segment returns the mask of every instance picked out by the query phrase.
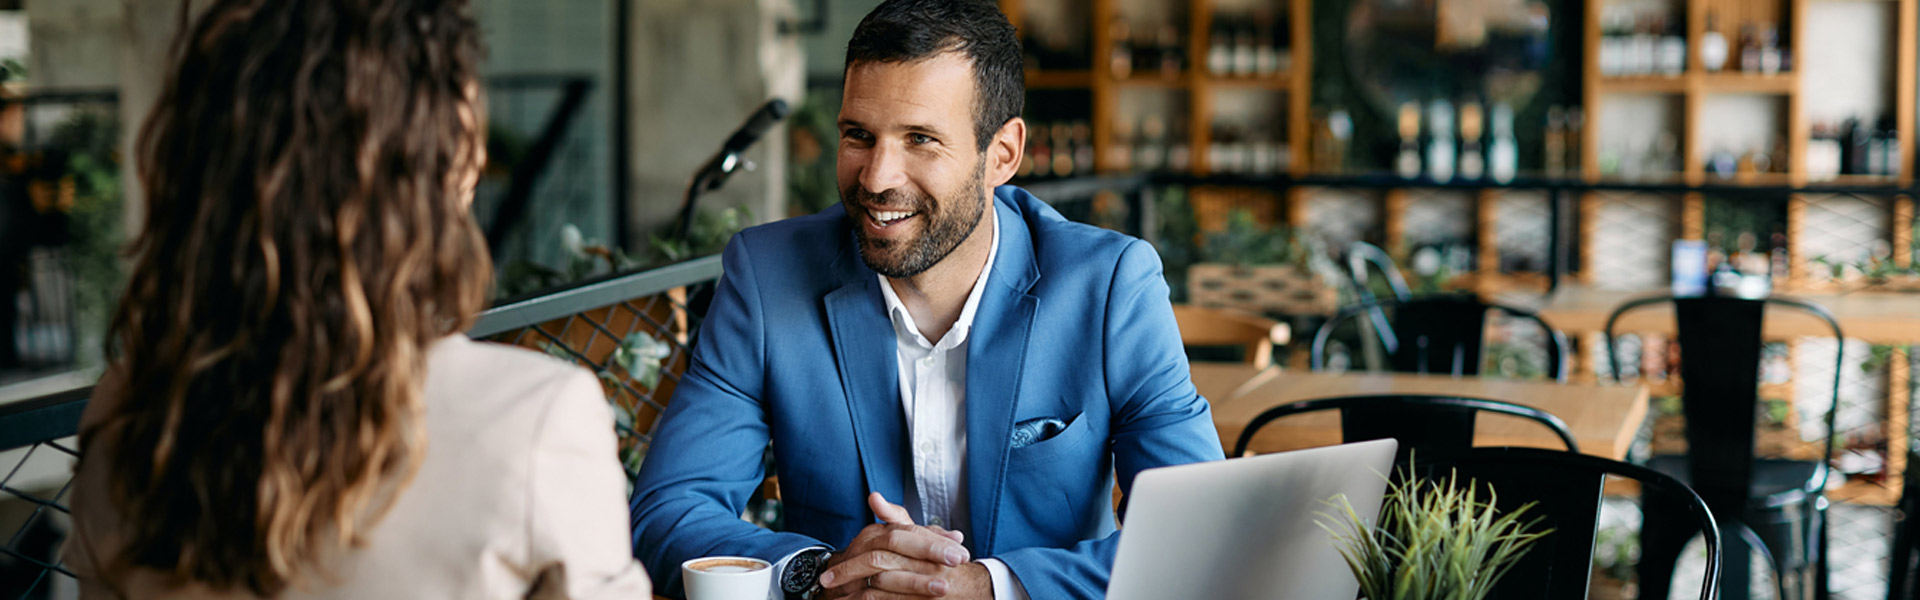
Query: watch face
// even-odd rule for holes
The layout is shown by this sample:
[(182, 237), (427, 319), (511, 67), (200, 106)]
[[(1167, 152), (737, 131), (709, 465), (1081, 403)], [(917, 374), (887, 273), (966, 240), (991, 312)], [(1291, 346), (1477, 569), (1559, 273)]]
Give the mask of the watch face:
[(828, 553), (824, 551), (815, 550), (801, 553), (790, 560), (783, 575), (782, 588), (785, 592), (794, 593), (805, 592), (816, 583), (824, 560)]

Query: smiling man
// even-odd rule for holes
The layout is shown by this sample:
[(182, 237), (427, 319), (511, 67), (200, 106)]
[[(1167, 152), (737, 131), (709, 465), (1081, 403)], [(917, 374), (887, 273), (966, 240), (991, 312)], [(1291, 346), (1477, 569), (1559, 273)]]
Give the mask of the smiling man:
[[(1147, 468), (1222, 458), (1208, 407), (1191, 384), (1157, 254), (1143, 241), (1068, 220), (1026, 191), (1008, 185), (1026, 142), (1021, 54), (1012, 26), (986, 0), (888, 0), (863, 19), (848, 46), (837, 173), (842, 203), (818, 214), (748, 229), (732, 239), (691, 367), (674, 394), (632, 495), (634, 549), (664, 591), (680, 591), (679, 563), (708, 555), (745, 555), (777, 563), (774, 598), (1099, 598), (1103, 595), (1118, 541), (1110, 492)], [(785, 508), (785, 532), (762, 531), (738, 518), (762, 477), (762, 451), (771, 441)]]

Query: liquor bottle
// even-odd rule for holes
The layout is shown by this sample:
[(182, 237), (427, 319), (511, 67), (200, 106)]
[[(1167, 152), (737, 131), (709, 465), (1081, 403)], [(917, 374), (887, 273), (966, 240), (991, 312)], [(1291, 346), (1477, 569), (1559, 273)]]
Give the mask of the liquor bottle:
[(1109, 36), (1111, 40), (1111, 51), (1108, 62), (1110, 72), (1115, 79), (1124, 80), (1130, 77), (1133, 69), (1135, 60), (1131, 39), (1131, 27), (1126, 19), (1115, 17), (1109, 25)]
[(1070, 134), (1070, 126), (1065, 123), (1053, 123), (1050, 127), (1052, 150), (1052, 174), (1058, 177), (1069, 177), (1073, 175), (1075, 166), (1074, 149)]
[(1783, 65), (1783, 53), (1778, 41), (1778, 29), (1769, 23), (1761, 26), (1761, 72), (1768, 75), (1776, 74), (1782, 71)]
[(1167, 170), (1178, 173), (1186, 173), (1192, 170), (1192, 161), (1191, 140), (1186, 129), (1185, 121), (1175, 121), (1169, 135), (1166, 154), (1167, 158)]
[(1665, 75), (1676, 76), (1684, 72), (1687, 58), (1685, 37), (1682, 29), (1678, 24), (1678, 20), (1663, 20), (1664, 24), (1659, 53), (1660, 72)]
[(1159, 61), (1158, 68), (1163, 77), (1169, 79), (1176, 79), (1184, 67), (1184, 61), (1185, 52), (1180, 42), (1178, 28), (1170, 23), (1161, 25), (1157, 38), (1158, 54)]
[(1701, 41), (1700, 54), (1703, 68), (1708, 72), (1719, 72), (1725, 65), (1729, 55), (1729, 49), (1726, 37), (1719, 30), (1715, 15), (1710, 10), (1706, 16), (1706, 30)]
[(1640, 17), (1634, 39), (1633, 75), (1647, 75), (1656, 72), (1661, 34), (1659, 30), (1659, 17), (1652, 15)]
[(1602, 28), (1602, 39), (1598, 55), (1599, 68), (1603, 76), (1617, 76), (1621, 74), (1621, 58), (1623, 54), (1622, 44), (1623, 40), (1620, 22), (1620, 13), (1616, 9), (1608, 12)]
[(1419, 128), (1419, 109), (1417, 103), (1407, 102), (1402, 104), (1399, 112), (1398, 127), (1400, 138), (1400, 147), (1396, 160), (1396, 171), (1399, 176), (1406, 179), (1418, 178), (1420, 172), (1421, 162), (1418, 144)]
[(1109, 140), (1109, 144), (1103, 153), (1102, 159), (1113, 171), (1124, 172), (1131, 171), (1132, 167), (1134, 129), (1132, 119), (1118, 118), (1112, 122), (1112, 134)]
[(1565, 141), (1566, 157), (1564, 161), (1568, 175), (1578, 175), (1582, 167), (1582, 162), (1584, 127), (1584, 110), (1578, 105), (1566, 107), (1566, 126)]
[(1292, 72), (1293, 64), (1292, 43), (1290, 16), (1283, 11), (1275, 26), (1273, 38), (1273, 45), (1277, 59), (1277, 71), (1284, 73)]
[(1886, 166), (1884, 176), (1897, 176), (1901, 175), (1905, 167), (1902, 161), (1901, 147), (1897, 130), (1892, 117), (1885, 117), (1882, 122), (1883, 138), (1886, 158), (1885, 162)]
[(1750, 23), (1741, 26), (1741, 72), (1750, 74), (1759, 73), (1762, 67), (1762, 53), (1763, 49), (1755, 25)]
[(1093, 173), (1095, 165), (1095, 149), (1092, 142), (1090, 125), (1085, 121), (1074, 121), (1070, 128), (1070, 134), (1073, 151), (1072, 155), (1074, 171), (1082, 175), (1089, 175)]
[(1521, 151), (1518, 144), (1513, 143), (1513, 109), (1504, 102), (1494, 102), (1494, 141), (1486, 149), (1486, 162), (1497, 183), (1509, 183), (1521, 168)]
[(1278, 56), (1273, 42), (1274, 30), (1273, 17), (1268, 13), (1263, 11), (1255, 15), (1255, 58), (1254, 73), (1261, 77), (1272, 77), (1278, 70)]
[(1250, 77), (1255, 75), (1258, 61), (1254, 29), (1253, 25), (1247, 20), (1242, 19), (1236, 21), (1233, 31), (1233, 74), (1238, 77)]
[(1549, 106), (1544, 137), (1544, 166), (1546, 174), (1550, 177), (1563, 177), (1567, 175), (1566, 152), (1566, 119), (1564, 110), (1559, 106)]
[(1459, 124), (1461, 145), (1459, 164), (1459, 175), (1465, 180), (1480, 180), (1484, 174), (1485, 163), (1481, 147), (1482, 121), (1482, 111), (1480, 103), (1471, 101), (1462, 104), (1460, 108)]
[(1451, 102), (1444, 99), (1434, 100), (1429, 106), (1428, 113), (1429, 137), (1428, 142), (1426, 172), (1432, 181), (1444, 183), (1450, 181), (1454, 175), (1456, 164), (1456, 141), (1454, 135), (1454, 110)]
[(1207, 72), (1216, 77), (1224, 77), (1233, 74), (1233, 34), (1224, 21), (1214, 21), (1212, 30), (1207, 33)]
[(1135, 139), (1136, 143), (1134, 153), (1133, 165), (1137, 172), (1148, 173), (1161, 171), (1165, 168), (1167, 147), (1165, 123), (1159, 116), (1148, 116), (1142, 120), (1138, 135)]
[(1864, 119), (1850, 118), (1847, 122), (1848, 131), (1844, 135), (1843, 140), (1847, 146), (1845, 150), (1845, 174), (1862, 175), (1870, 174), (1869, 165), (1869, 150), (1871, 146), (1873, 134)]

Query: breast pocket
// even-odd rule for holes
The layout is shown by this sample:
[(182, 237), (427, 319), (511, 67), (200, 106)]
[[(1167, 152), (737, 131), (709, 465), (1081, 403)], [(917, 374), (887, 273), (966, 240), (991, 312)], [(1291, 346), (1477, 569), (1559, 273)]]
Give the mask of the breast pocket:
[(1077, 449), (1084, 453), (1089, 452), (1084, 446), (1091, 427), (1084, 413), (1073, 415), (1067, 426), (1051, 438), (1038, 441), (1024, 447), (1010, 450), (1009, 459), (1009, 467), (1021, 467), (1060, 459), (1064, 454)]

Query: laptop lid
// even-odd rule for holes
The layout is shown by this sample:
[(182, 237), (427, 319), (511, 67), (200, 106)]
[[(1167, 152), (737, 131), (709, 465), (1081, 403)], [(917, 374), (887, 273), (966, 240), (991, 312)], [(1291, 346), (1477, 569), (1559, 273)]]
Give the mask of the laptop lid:
[[(1169, 598), (1325, 600), (1354, 600), (1359, 588), (1330, 533), (1316, 524), (1332, 508), (1323, 501), (1343, 493), (1359, 515), (1378, 515), (1397, 445), (1396, 440), (1386, 439), (1242, 458), (1145, 470), (1136, 478), (1107, 592), (1107, 600), (1163, 600)], [(1338, 531), (1343, 521), (1332, 521)]]

